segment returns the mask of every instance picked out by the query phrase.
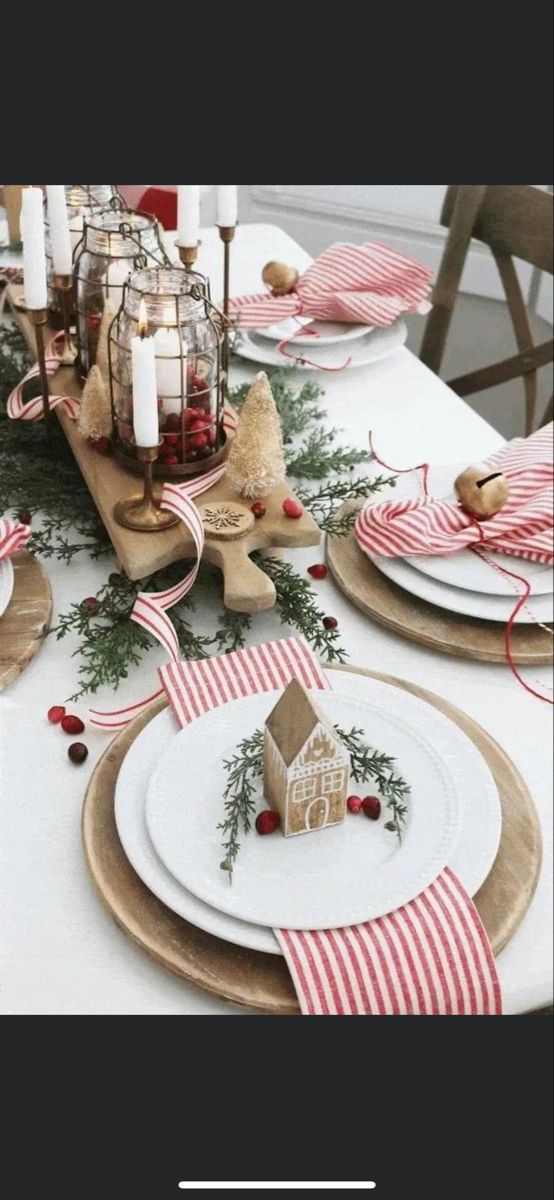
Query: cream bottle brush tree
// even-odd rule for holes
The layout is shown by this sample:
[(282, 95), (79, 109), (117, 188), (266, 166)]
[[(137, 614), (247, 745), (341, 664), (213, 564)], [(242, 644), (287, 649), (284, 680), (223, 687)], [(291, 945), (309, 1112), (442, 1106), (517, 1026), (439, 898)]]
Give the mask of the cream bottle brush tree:
[(227, 476), (229, 480), (245, 498), (255, 499), (267, 496), (274, 488), (285, 480), (286, 472), (280, 419), (266, 373), (261, 371), (256, 377), (244, 402), (235, 436), (231, 443), (228, 460)]

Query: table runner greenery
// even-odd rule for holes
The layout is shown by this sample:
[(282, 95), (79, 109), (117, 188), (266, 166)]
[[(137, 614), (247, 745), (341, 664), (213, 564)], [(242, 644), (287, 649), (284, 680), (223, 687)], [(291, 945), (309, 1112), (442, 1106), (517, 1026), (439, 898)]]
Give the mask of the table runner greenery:
[[(8, 317), (0, 331), (0, 513), (31, 513), (33, 532), (30, 547), (40, 558), (54, 558), (69, 563), (82, 554), (96, 560), (112, 556), (112, 545), (62, 432), (55, 421), (53, 444), (48, 445), (42, 423), (11, 421), (6, 414), (6, 398), (30, 365), (25, 340)], [(381, 475), (369, 477), (365, 470), (372, 458), (368, 452), (339, 445), (337, 429), (326, 426), (321, 388), (291, 367), (269, 376), (282, 423), (288, 474), (293, 489), (325, 533), (347, 534), (355, 515), (337, 516), (337, 510), (345, 500), (370, 496), (394, 480)], [(138, 592), (165, 590), (183, 576), (183, 564), (176, 563), (135, 583), (113, 570), (94, 597), (77, 598), (49, 633), (61, 640), (70, 631), (78, 634), (79, 686), (71, 701), (105, 686), (116, 689), (154, 643), (149, 634), (129, 618)], [(290, 562), (253, 555), (259, 567), (273, 579), (277, 594), (276, 614), (282, 623), (296, 629), (322, 658), (329, 662), (346, 660), (338, 629), (325, 628), (317, 597), (308, 578), (298, 573)], [(257, 618), (223, 608), (213, 636), (200, 633), (193, 592), (171, 610), (183, 658), (198, 658), (242, 647)], [(239, 411), (249, 387), (249, 383), (233, 390), (230, 400)], [(214, 570), (202, 563), (201, 574)], [(36, 381), (26, 386), (36, 390)]]

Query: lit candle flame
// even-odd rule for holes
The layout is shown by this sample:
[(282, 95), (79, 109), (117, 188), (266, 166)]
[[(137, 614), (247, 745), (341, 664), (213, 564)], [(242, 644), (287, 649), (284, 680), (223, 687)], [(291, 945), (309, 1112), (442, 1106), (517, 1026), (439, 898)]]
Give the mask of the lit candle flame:
[(141, 299), (139, 307), (138, 324), (138, 333), (141, 338), (144, 338), (148, 330), (147, 312), (144, 299)]

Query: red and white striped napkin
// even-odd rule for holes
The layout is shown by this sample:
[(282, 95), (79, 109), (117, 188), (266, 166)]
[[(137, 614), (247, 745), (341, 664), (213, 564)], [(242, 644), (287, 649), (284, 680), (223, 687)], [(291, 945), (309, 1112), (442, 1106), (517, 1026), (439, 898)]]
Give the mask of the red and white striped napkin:
[(17, 521), (13, 521), (3, 516), (0, 520), (0, 562), (9, 558), (19, 550), (26, 546), (31, 536), (32, 531), (30, 526)]
[(508, 500), (499, 513), (481, 523), (468, 515), (455, 503), (427, 496), (410, 500), (392, 500), (366, 506), (357, 519), (354, 533), (360, 545), (367, 553), (389, 557), (423, 554), (450, 554), (471, 546), (480, 546), (539, 563), (551, 563), (554, 559), (553, 532), (553, 484), (554, 474), (552, 424), (539, 430), (526, 439), (515, 439), (489, 458), (484, 465), (492, 471), (500, 469), (509, 480), (510, 490)]
[(377, 243), (366, 243), (362, 245), (335, 243), (322, 253), (298, 280), (293, 292), (282, 297), (275, 297), (269, 293), (232, 298), (229, 303), (229, 313), (240, 328), (259, 328), (269, 326), (284, 319), (300, 315), (326, 320), (386, 327), (393, 323), (402, 313), (417, 310), (427, 298), (433, 273), (430, 269), (400, 254), (390, 247)]
[[(288, 965), (303, 1015), (498, 1015), (502, 1012), (501, 992), (492, 952), (477, 910), (456, 876), (447, 867), (431, 886), (410, 903), (384, 917), (355, 926), (322, 931), (274, 930)], [(247, 695), (283, 688), (295, 676), (311, 689), (329, 689), (329, 684), (310, 649), (301, 639), (293, 637), (274, 641), (210, 659), (170, 663), (159, 670), (161, 681), (179, 726), (183, 727), (207, 711)]]

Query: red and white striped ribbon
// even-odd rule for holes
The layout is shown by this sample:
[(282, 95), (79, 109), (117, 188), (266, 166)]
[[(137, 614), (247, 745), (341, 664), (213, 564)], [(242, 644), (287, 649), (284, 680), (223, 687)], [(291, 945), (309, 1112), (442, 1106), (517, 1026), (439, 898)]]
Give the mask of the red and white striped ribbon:
[(320, 319), (385, 327), (393, 323), (402, 313), (417, 310), (428, 297), (433, 271), (387, 246), (377, 243), (366, 243), (362, 245), (335, 243), (319, 256), (298, 281), (293, 292), (282, 297), (275, 297), (269, 293), (232, 298), (229, 303), (229, 313), (240, 328), (262, 328), (287, 318), (302, 315)]
[[(275, 930), (293, 980), (303, 1015), (494, 1015), (502, 1012), (500, 985), (487, 936), (474, 904), (453, 872), (447, 867), (433, 884), (408, 904), (382, 918), (356, 926), (323, 931)], [(205, 712), (244, 696), (284, 687), (295, 675), (310, 689), (329, 689), (328, 681), (308, 646), (301, 639), (289, 637), (210, 659), (167, 664), (158, 673), (179, 727), (183, 727)]]
[(3, 516), (0, 520), (0, 561), (7, 560), (19, 550), (26, 546), (31, 536), (32, 531), (30, 526), (19, 522), (15, 522)]
[[(13, 419), (34, 420), (43, 420), (44, 410), (42, 395), (37, 396), (26, 402), (22, 399), (24, 386), (28, 381), (39, 377), (39, 365), (35, 363), (9, 395), (7, 403), (7, 412), (9, 417)], [(53, 375), (60, 366), (60, 357), (58, 351), (58, 344), (63, 338), (63, 330), (54, 335), (45, 350), (45, 363), (47, 375)], [(72, 419), (76, 419), (79, 411), (79, 401), (77, 397), (58, 395), (49, 395), (49, 407), (51, 411), (61, 405)]]
[[(138, 623), (160, 643), (167, 652), (171, 662), (178, 662), (180, 650), (176, 630), (166, 611), (182, 600), (192, 589), (198, 574), (205, 537), (202, 521), (194, 500), (213, 486), (226, 471), (226, 463), (222, 463), (206, 473), (184, 484), (165, 483), (160, 502), (161, 508), (171, 511), (179, 517), (192, 537), (196, 553), (196, 561), (185, 577), (175, 585), (161, 592), (138, 592), (130, 618)], [(105, 729), (115, 729), (123, 727), (163, 692), (161, 688), (135, 704), (111, 711), (89, 709), (89, 719), (94, 726)], [(224, 427), (233, 432), (237, 425), (236, 416), (226, 407), (224, 413)]]

